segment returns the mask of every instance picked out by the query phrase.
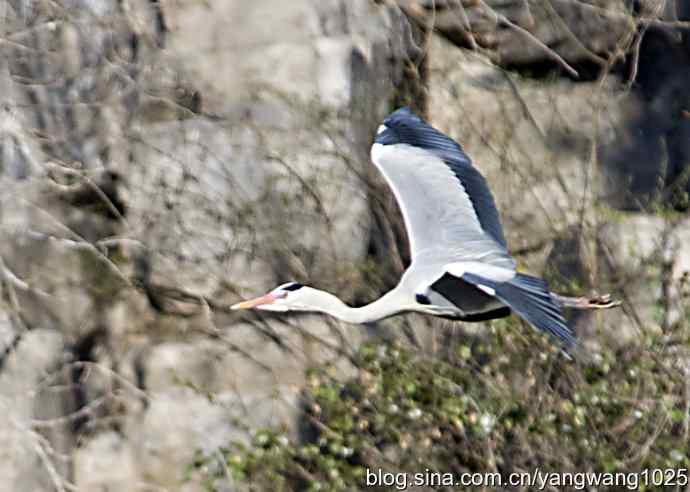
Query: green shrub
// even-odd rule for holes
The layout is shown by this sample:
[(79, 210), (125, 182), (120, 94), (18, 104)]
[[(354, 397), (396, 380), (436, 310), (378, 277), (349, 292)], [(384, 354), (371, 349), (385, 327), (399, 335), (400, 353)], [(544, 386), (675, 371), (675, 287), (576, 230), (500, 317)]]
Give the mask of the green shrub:
[(462, 337), (442, 355), (425, 356), (395, 344), (362, 346), (356, 357), (357, 376), (343, 380), (329, 365), (310, 370), (303, 393), (305, 411), (300, 440), (289, 439), (285, 433), (269, 429), (257, 431), (250, 446), (235, 442), (211, 456), (199, 454), (193, 468), (201, 470), (209, 490), (217, 490), (226, 479), (244, 482), (250, 490), (309, 490), (338, 491), (363, 489), (366, 469), (394, 472), (497, 472), (505, 476), (512, 472), (550, 471), (557, 472), (630, 472), (650, 468), (686, 468), (690, 393), (683, 361), (677, 349), (687, 345), (685, 338), (654, 340), (616, 352), (603, 352), (591, 366), (567, 360), (546, 338), (503, 320), (493, 323), (482, 338)]

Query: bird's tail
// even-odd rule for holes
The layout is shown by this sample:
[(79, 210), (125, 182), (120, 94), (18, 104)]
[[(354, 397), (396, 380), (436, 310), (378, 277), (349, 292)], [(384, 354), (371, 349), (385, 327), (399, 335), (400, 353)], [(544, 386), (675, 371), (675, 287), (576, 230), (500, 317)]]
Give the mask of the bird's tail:
[(494, 292), (495, 297), (507, 305), (517, 314), (538, 329), (552, 335), (564, 345), (564, 349), (569, 351), (577, 345), (574, 334), (567, 325), (561, 311), (561, 305), (552, 295), (545, 280), (518, 273), (511, 279), (505, 282), (493, 282), (476, 275), (465, 273), (462, 278), (478, 286), (491, 288)]
[(553, 298), (546, 281), (542, 279), (518, 273), (510, 281), (497, 285), (495, 289), (497, 298), (509, 305), (513, 311), (540, 330), (550, 334), (563, 343), (566, 350), (573, 348), (577, 343), (574, 334), (567, 325), (562, 313), (560, 304)]

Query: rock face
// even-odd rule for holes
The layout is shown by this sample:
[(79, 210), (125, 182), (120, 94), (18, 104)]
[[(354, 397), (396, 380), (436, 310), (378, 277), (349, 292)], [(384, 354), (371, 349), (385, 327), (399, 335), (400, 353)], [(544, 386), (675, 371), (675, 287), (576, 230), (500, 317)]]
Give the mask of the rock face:
[[(383, 326), (347, 327), (319, 316), (279, 317), (239, 315), (226, 306), (291, 279), (313, 283), (361, 303), (375, 294), (372, 270), (390, 271), (385, 283), (395, 281), (406, 257), (404, 235), (392, 196), (368, 161), (370, 139), (391, 105), (410, 104), (463, 144), (494, 190), (511, 247), (528, 268), (540, 272), (555, 248), (570, 251), (568, 231), (575, 231), (574, 266), (591, 264), (592, 241), (583, 241), (581, 231), (597, 232), (601, 250), (620, 262), (596, 265), (614, 281), (638, 280), (617, 291), (632, 302), (615, 323), (664, 329), (683, 319), (683, 277), (690, 267), (681, 252), (689, 227), (638, 213), (614, 220), (590, 213), (603, 193), (593, 151), (618, 170), (609, 150), (620, 146), (620, 128), (634, 128), (630, 109), (655, 105), (636, 93), (620, 102), (621, 83), (611, 76), (602, 83), (559, 79), (535, 81), (502, 71), (486, 59), (424, 36), (424, 29), (409, 24), (403, 13), (419, 14), (410, 1), (402, 10), (390, 2), (342, 0), (163, 2), (80, 1), (61, 3), (11, 1), (7, 6), (0, 62), (0, 404), (7, 417), (0, 422), (0, 490), (201, 490), (184, 472), (197, 452), (207, 453), (230, 440), (248, 441), (256, 428), (274, 424), (296, 432), (306, 368), (328, 361), (342, 375), (352, 370), (347, 354), (367, 337), (403, 333), (426, 351), (438, 350), (439, 332), (452, 334), (448, 324), (414, 316), (401, 317)], [(516, 53), (518, 31), (467, 8), (476, 37), (453, 33), (448, 14), (461, 3), (436, 1), (438, 28), (444, 35), (498, 46), (499, 60), (538, 65), (545, 54), (534, 46)], [(532, 2), (488, 2), (498, 13), (546, 38), (570, 62), (582, 56), (582, 49), (562, 32), (539, 23)], [(559, 13), (604, 8), (613, 19), (609, 32), (599, 32), (607, 17), (577, 27), (595, 54), (609, 49), (628, 25), (607, 2), (551, 2)], [(664, 139), (682, 141), (683, 125), (665, 127)], [(668, 314), (654, 325), (655, 305), (670, 299)], [(654, 262), (664, 264), (664, 275), (638, 270)]]
[[(628, 1), (620, 0), (583, 1), (577, 0), (556, 0), (546, 3), (528, 0), (489, 0), (485, 2), (457, 1), (399, 0), (399, 4), (414, 19), (422, 25), (433, 25), (436, 30), (452, 43), (467, 48), (481, 47), (487, 50), (493, 61), (503, 66), (514, 68), (560, 66), (572, 76), (581, 76), (571, 68), (578, 67), (586, 76), (588, 65), (604, 65), (606, 57), (634, 34), (636, 27)], [(569, 63), (571, 67), (566, 68), (562, 61)]]
[[(583, 115), (601, 102), (603, 116), (613, 106), (617, 136), (604, 132), (600, 148), (606, 199), (611, 206), (628, 210), (644, 210), (654, 203), (668, 204), (679, 210), (688, 210), (690, 187), (688, 167), (690, 152), (690, 90), (687, 83), (690, 68), (688, 28), (676, 23), (690, 20), (687, 3), (677, 0), (667, 2), (606, 0), (597, 1), (565, 0), (542, 2), (521, 0), (480, 2), (400, 0), (399, 4), (421, 26), (431, 26), (456, 46), (483, 48), (494, 64), (530, 75), (559, 71), (580, 83), (570, 86), (573, 91), (582, 91), (579, 96), (561, 101), (561, 106), (571, 106)], [(621, 101), (594, 101), (590, 97), (587, 105), (568, 104), (586, 98), (583, 91), (596, 87), (587, 80), (595, 80), (613, 68), (630, 88), (630, 95)], [(566, 124), (576, 133), (589, 134), (593, 118), (569, 120)], [(532, 105), (528, 95), (525, 102), (532, 111), (548, 113), (550, 106)], [(565, 90), (552, 89), (539, 93), (546, 95), (556, 91), (565, 95), (567, 84), (560, 80), (557, 85)], [(607, 130), (612, 128), (611, 122), (605, 117)], [(610, 93), (615, 87), (608, 87), (604, 93)], [(612, 52), (618, 52), (615, 58), (609, 58)], [(525, 125), (531, 118), (523, 118)]]
[(113, 431), (105, 431), (88, 440), (85, 444), (76, 450), (74, 457), (75, 482), (82, 490), (94, 490), (103, 489), (116, 492), (125, 492), (133, 489), (132, 479), (137, 476), (136, 463), (131, 448), (131, 444), (125, 440), (123, 436)]
[[(690, 224), (687, 219), (671, 220), (646, 214), (633, 213), (623, 215), (603, 227), (599, 237), (602, 251), (602, 270), (610, 272), (609, 276), (625, 297), (626, 307), (618, 316), (626, 316), (634, 321), (634, 328), (638, 333), (650, 330), (655, 330), (667, 333), (686, 320), (688, 315), (685, 305), (687, 294), (687, 281), (690, 270), (690, 259), (685, 246), (690, 238)], [(607, 326), (613, 328), (628, 325), (625, 321), (616, 322), (616, 316), (607, 319)], [(620, 329), (613, 337), (621, 341)]]
[(265, 0), (250, 3), (221, 1), (173, 6), (169, 3), (76, 2), (69, 7), (11, 2), (3, 25), (12, 43), (2, 44), (0, 146), (0, 222), (5, 240), (0, 248), (3, 294), (0, 371), (0, 403), (9, 417), (3, 423), (2, 490), (101, 490), (196, 489), (193, 482), (184, 484), (185, 470), (197, 451), (209, 452), (231, 439), (247, 440), (253, 428), (277, 424), (293, 427), (305, 370), (309, 365), (340, 357), (343, 346), (358, 344), (362, 333), (306, 316), (292, 324), (231, 316), (224, 306), (290, 278), (339, 278), (337, 269), (364, 261), (370, 224), (366, 176), (370, 139), (404, 74), (410, 28), (399, 11), (364, 1), (304, 0), (284, 6)]
[(2, 461), (0, 471), (4, 477), (3, 490), (15, 490), (19, 487), (28, 490), (52, 490), (54, 481), (69, 472), (68, 463), (53, 460), (53, 453), (68, 455), (74, 444), (66, 421), (58, 421), (48, 428), (41, 424), (46, 420), (62, 416), (64, 401), (61, 394), (50, 390), (45, 377), (60, 367), (62, 361), (64, 341), (60, 333), (54, 330), (38, 329), (27, 333), (14, 343), (12, 355), (3, 359), (2, 373), (0, 377), (0, 405), (5, 417), (1, 423), (2, 439)]
[[(690, 146), (690, 93), (687, 82), (690, 75), (690, 57), (686, 32), (682, 37), (671, 31), (658, 28), (649, 28), (640, 45), (638, 74), (632, 90), (634, 104), (627, 104), (628, 122), (620, 138), (605, 150), (609, 201), (618, 207), (630, 210), (643, 210), (656, 203), (669, 205), (680, 211), (687, 210), (689, 206), (690, 182), (689, 178)], [(681, 19), (690, 19), (688, 12)]]

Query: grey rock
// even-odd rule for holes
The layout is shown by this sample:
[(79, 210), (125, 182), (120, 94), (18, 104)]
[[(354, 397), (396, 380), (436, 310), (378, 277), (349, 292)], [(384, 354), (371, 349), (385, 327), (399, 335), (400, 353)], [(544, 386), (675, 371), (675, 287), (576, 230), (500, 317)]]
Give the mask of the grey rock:
[[(3, 477), (0, 490), (50, 490), (55, 482), (68, 479), (68, 462), (51, 460), (51, 451), (64, 455), (68, 454), (72, 445), (65, 423), (54, 419), (61, 416), (63, 409), (62, 394), (49, 388), (52, 374), (63, 359), (63, 338), (57, 331), (36, 329), (22, 334), (14, 350), (7, 354), (0, 373), (0, 409), (4, 416), (0, 424), (0, 473)], [(50, 424), (37, 427), (36, 422)]]
[(176, 489), (183, 480), (186, 467), (192, 461), (197, 448), (209, 452), (226, 443), (233, 437), (233, 427), (224, 408), (188, 388), (179, 388), (161, 393), (155, 393), (150, 400), (149, 406), (143, 416), (131, 419), (126, 431), (131, 445), (136, 465), (136, 474), (142, 481), (155, 484), (160, 487)]
[(209, 341), (202, 341), (195, 343), (185, 343), (165, 342), (154, 345), (144, 356), (144, 386), (146, 390), (157, 393), (176, 386), (187, 386), (211, 393), (219, 390), (218, 358), (222, 357), (223, 349)]
[(575, 65), (602, 61), (600, 57), (609, 53), (627, 36), (634, 32), (634, 23), (623, 0), (608, 0), (600, 2), (584, 2), (576, 0), (554, 0), (547, 4), (534, 1), (502, 1), (488, 0), (484, 2), (430, 2), (415, 0), (405, 0), (399, 2), (420, 25), (425, 25), (433, 19), (435, 29), (456, 45), (470, 47), (475, 43), (488, 51), (493, 60), (506, 67), (527, 67), (541, 63), (555, 61), (542, 46), (548, 46), (568, 62)]
[(632, 337), (648, 332), (661, 332), (663, 320), (660, 315), (664, 296), (662, 290), (662, 273), (658, 267), (665, 253), (666, 246), (664, 238), (666, 226), (662, 218), (640, 214), (630, 214), (619, 218), (603, 226), (600, 236), (600, 244), (602, 255), (602, 273), (609, 276), (620, 290), (624, 304), (623, 309), (606, 316), (605, 334), (613, 344), (624, 343)]
[(130, 491), (137, 487), (138, 478), (135, 463), (130, 443), (119, 434), (113, 431), (107, 431), (93, 437), (82, 446), (77, 449), (74, 455), (74, 480), (79, 486), (80, 490), (106, 490), (110, 492), (123, 492)]

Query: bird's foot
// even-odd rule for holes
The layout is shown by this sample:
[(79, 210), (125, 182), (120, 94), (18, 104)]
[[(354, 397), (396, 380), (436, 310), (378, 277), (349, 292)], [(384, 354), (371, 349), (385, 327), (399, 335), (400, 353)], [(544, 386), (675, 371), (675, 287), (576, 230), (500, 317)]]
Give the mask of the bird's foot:
[(610, 294), (607, 294), (590, 297), (573, 297), (563, 296), (556, 294), (551, 295), (564, 307), (576, 309), (607, 309), (619, 306), (621, 305), (621, 301), (612, 299)]
[(603, 294), (605, 295), (596, 296), (589, 299), (589, 306), (593, 309), (606, 309), (616, 307), (621, 305), (622, 301), (616, 299), (612, 299), (610, 294)]

